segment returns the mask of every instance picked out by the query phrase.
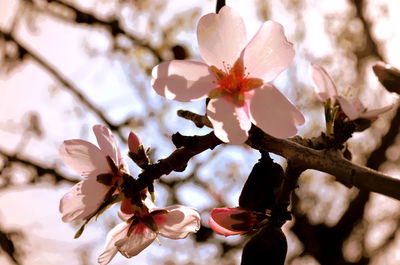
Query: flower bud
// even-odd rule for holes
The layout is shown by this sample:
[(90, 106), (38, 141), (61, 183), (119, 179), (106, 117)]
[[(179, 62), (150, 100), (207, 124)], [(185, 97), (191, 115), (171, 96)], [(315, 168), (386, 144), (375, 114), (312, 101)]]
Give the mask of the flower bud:
[(282, 231), (281, 228), (273, 225), (266, 225), (253, 235), (250, 239), (245, 245), (243, 249), (241, 265), (262, 265), (266, 264), (271, 265), (284, 265), (287, 251), (287, 242), (286, 237)]
[(141, 144), (141, 142), (139, 138), (135, 133), (131, 131), (128, 137), (128, 145), (129, 151), (133, 153), (138, 154), (139, 148)]
[(400, 70), (390, 65), (383, 62), (378, 62), (373, 66), (373, 70), (375, 74), (378, 78), (381, 83), (388, 91), (393, 92), (400, 94)]

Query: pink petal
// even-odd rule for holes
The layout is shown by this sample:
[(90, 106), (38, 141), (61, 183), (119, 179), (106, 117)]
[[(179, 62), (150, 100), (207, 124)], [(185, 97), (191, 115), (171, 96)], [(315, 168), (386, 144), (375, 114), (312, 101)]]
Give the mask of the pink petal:
[(152, 73), (153, 78), (151, 83), (155, 91), (160, 95), (169, 99), (185, 102), (206, 98), (208, 94), (215, 86), (216, 77), (206, 64), (200, 62), (186, 61), (172, 60), (160, 64), (153, 68)]
[(282, 25), (273, 21), (267, 21), (261, 26), (259, 30), (243, 51), (242, 56), (244, 65), (250, 77), (260, 78), (267, 82), (274, 80), (278, 75), (290, 65), (295, 54), (292, 43), (288, 42), (284, 34), (284, 30)]
[(86, 219), (96, 212), (100, 206), (103, 202), (106, 195), (110, 188), (98, 182), (97, 182), (95, 178), (91, 178), (81, 181), (73, 186), (69, 192), (64, 195), (60, 202), (59, 210), (62, 215), (62, 221), (66, 222), (70, 222), (76, 220), (82, 220)]
[(225, 236), (237, 235), (246, 233), (249, 231), (242, 231), (236, 230), (232, 228), (232, 225), (240, 223), (240, 221), (232, 219), (231, 215), (234, 214), (239, 214), (247, 212), (248, 211), (235, 207), (237, 208), (214, 208), (211, 213), (209, 221), (210, 228), (212, 229), (218, 234)]
[(211, 217), (208, 222), (209, 225), (212, 230), (216, 233), (220, 235), (227, 236), (238, 235), (246, 233), (242, 231), (230, 230), (225, 228), (216, 223)]
[(66, 140), (61, 146), (59, 151), (61, 160), (69, 167), (78, 173), (84, 176), (88, 176), (91, 175), (96, 176), (99, 174), (109, 172), (110, 170), (107, 162), (105, 156), (98, 147), (89, 142), (78, 139), (73, 140)]
[(142, 223), (138, 223), (134, 229), (129, 237), (125, 237), (115, 242), (115, 245), (123, 256), (130, 258), (138, 254), (153, 242), (157, 235), (156, 233), (151, 230)]
[(126, 238), (129, 227), (130, 224), (123, 222), (114, 227), (107, 235), (106, 243), (104, 249), (105, 249), (102, 254), (98, 257), (98, 263), (101, 265), (105, 265), (109, 263), (116, 254), (118, 251), (117, 247), (115, 245), (116, 242), (125, 238)]
[(207, 110), (207, 115), (211, 122), (213, 126), (215, 135), (222, 141), (227, 143), (236, 144), (240, 144), (244, 143), (247, 139), (248, 135), (248, 131), (251, 127), (251, 123), (247, 114), (243, 107), (238, 107), (231, 102), (228, 101), (223, 98), (217, 98), (212, 100), (208, 103)]
[(254, 124), (260, 128), (266, 133), (279, 138), (286, 138), (295, 135), (297, 131), (296, 125), (302, 125), (305, 121), (303, 115), (278, 89), (271, 85), (267, 84), (258, 89), (255, 89), (253, 95), (248, 99), (250, 118), (253, 124)]
[(336, 97), (343, 111), (350, 120), (353, 120), (359, 118), (361, 114), (365, 111), (365, 108), (358, 98), (353, 98), (347, 99), (341, 96), (337, 96), (339, 97)]
[(245, 25), (241, 16), (228, 6), (224, 6), (218, 14), (211, 13), (204, 16), (199, 21), (197, 29), (197, 34), (199, 49), (203, 59), (209, 66), (213, 65), (220, 69), (224, 69), (224, 64), (232, 66), (239, 57), (241, 52), (247, 43), (246, 30)]
[(384, 113), (392, 109), (394, 105), (392, 104), (393, 105), (386, 106), (381, 108), (368, 111), (360, 115), (362, 116), (359, 117), (372, 120), (375, 120), (379, 115)]
[(128, 139), (128, 143), (129, 151), (133, 153), (138, 153), (139, 147), (141, 144), (141, 142), (138, 136), (132, 131), (129, 134)]
[(169, 212), (166, 214), (160, 214), (153, 216), (158, 226), (160, 235), (173, 239), (181, 239), (186, 237), (190, 233), (194, 233), (198, 231), (200, 227), (200, 215), (195, 209), (188, 207), (177, 205), (164, 208)]
[(120, 161), (122, 158), (114, 137), (111, 132), (106, 126), (100, 125), (96, 125), (94, 126), (93, 127), (93, 131), (96, 137), (101, 151), (103, 152), (104, 156), (109, 156), (114, 161), (117, 166), (120, 165)]
[[(324, 102), (329, 99), (333, 100), (338, 96), (337, 89), (331, 77), (330, 76), (323, 67), (320, 66), (315, 64), (311, 64), (310, 66), (311, 72), (311, 78), (313, 83), (314, 89), (318, 97), (321, 102)], [(334, 102), (331, 103), (334, 104)]]

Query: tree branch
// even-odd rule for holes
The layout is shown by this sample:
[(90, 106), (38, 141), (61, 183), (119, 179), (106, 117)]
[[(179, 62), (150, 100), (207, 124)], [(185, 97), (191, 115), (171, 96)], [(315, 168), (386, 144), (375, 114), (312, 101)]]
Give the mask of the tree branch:
[(28, 55), (37, 63), (55, 78), (59, 82), (65, 87), (73, 94), (77, 97), (77, 98), (85, 107), (89, 109), (104, 123), (112, 130), (118, 133), (118, 135), (123, 141), (125, 138), (118, 129), (126, 123), (124, 123), (117, 125), (111, 122), (105, 115), (102, 110), (101, 110), (86, 98), (75, 85), (71, 82), (61, 73), (53, 66), (38, 54), (33, 51), (25, 45), (20, 41), (15, 38), (15, 36), (10, 33), (7, 33), (0, 30), (0, 36), (4, 35), (5, 40), (14, 42), (18, 47), (18, 49), (25, 51), (25, 54)]
[(375, 56), (381, 60), (382, 61), (384, 61), (383, 55), (381, 53), (377, 45), (372, 36), (371, 31), (371, 24), (364, 15), (363, 11), (364, 5), (364, 0), (352, 0), (351, 2), (353, 3), (356, 13), (356, 17), (358, 17), (361, 21), (364, 27), (366, 43), (363, 50), (359, 51), (358, 51), (354, 54), (357, 56), (358, 60), (365, 58), (368, 56)]
[[(74, 20), (69, 21), (72, 23), (91, 25), (97, 25), (103, 27), (110, 32), (111, 36), (116, 36), (120, 34), (124, 35), (128, 38), (136, 45), (146, 49), (153, 54), (157, 61), (157, 63), (163, 60), (161, 53), (154, 47), (146, 41), (138, 38), (132, 34), (128, 32), (122, 27), (120, 22), (118, 18), (114, 18), (107, 20), (103, 20), (89, 12), (85, 12), (73, 5), (60, 0), (47, 0), (47, 3), (55, 3), (59, 5), (72, 11), (75, 15)], [(29, 4), (33, 4), (35, 3), (29, 0), (23, 0)]]
[(278, 139), (264, 133), (259, 129), (253, 127), (250, 132), (250, 136), (246, 143), (251, 147), (280, 155), (294, 162), (299, 166), (306, 169), (313, 169), (328, 173), (336, 177), (337, 180), (348, 186), (355, 186), (360, 189), (376, 192), (400, 200), (400, 180), (391, 177), (374, 170), (354, 164), (343, 157), (340, 152), (333, 150), (315, 150), (301, 145), (286, 139)]
[(70, 182), (68, 183), (74, 184), (77, 182), (76, 180), (68, 177), (64, 175), (57, 170), (53, 168), (40, 165), (33, 161), (27, 158), (19, 156), (15, 154), (11, 154), (3, 150), (0, 150), (0, 155), (4, 157), (9, 162), (20, 163), (24, 165), (32, 168), (36, 171), (38, 176), (43, 176), (48, 174), (53, 176), (56, 183), (63, 181)]

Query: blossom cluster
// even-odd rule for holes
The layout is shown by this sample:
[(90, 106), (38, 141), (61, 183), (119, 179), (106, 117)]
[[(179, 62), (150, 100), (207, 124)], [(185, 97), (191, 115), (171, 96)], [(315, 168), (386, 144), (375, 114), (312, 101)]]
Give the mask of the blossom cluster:
[[(128, 258), (135, 256), (154, 241), (158, 235), (173, 239), (183, 239), (190, 233), (196, 232), (200, 226), (200, 215), (195, 209), (179, 205), (175, 205), (164, 208), (158, 208), (150, 201), (146, 199), (147, 190), (143, 190), (138, 198), (126, 197), (122, 189), (125, 180), (130, 178), (128, 167), (118, 148), (115, 138), (107, 127), (100, 125), (94, 125), (93, 131), (97, 139), (98, 146), (86, 141), (77, 139), (64, 141), (60, 149), (60, 156), (63, 162), (73, 170), (85, 178), (72, 187), (70, 191), (64, 195), (60, 202), (60, 210), (63, 222), (84, 221), (84, 226), (92, 217), (100, 215), (107, 208), (117, 202), (121, 202), (119, 216), (123, 221), (108, 233), (104, 251), (98, 258), (99, 264), (104, 265), (109, 263), (118, 252)], [(139, 155), (143, 148), (138, 137), (132, 131), (128, 138), (128, 146), (132, 153)], [(83, 226), (76, 236), (80, 236), (83, 231)]]
[[(152, 86), (157, 93), (166, 98), (182, 102), (204, 99), (208, 98), (206, 115), (212, 126), (215, 135), (223, 142), (233, 144), (243, 144), (247, 140), (251, 126), (256, 126), (266, 133), (278, 138), (286, 138), (297, 134), (297, 126), (304, 124), (305, 120), (303, 114), (271, 82), (292, 63), (295, 53), (293, 46), (287, 39), (282, 25), (274, 21), (266, 21), (251, 39), (247, 39), (244, 21), (236, 11), (226, 6), (217, 14), (207, 14), (200, 19), (197, 28), (198, 45), (203, 61), (173, 60), (160, 63), (152, 71)], [(179, 205), (157, 208), (152, 201), (147, 198), (148, 190), (144, 189), (134, 196), (124, 191), (124, 184), (132, 180), (127, 164), (118, 147), (115, 138), (107, 127), (95, 124), (93, 131), (97, 139), (98, 146), (86, 141), (77, 139), (65, 141), (60, 149), (60, 157), (65, 164), (85, 179), (77, 183), (60, 201), (60, 210), (63, 222), (84, 221), (83, 225), (76, 236), (80, 236), (85, 226), (93, 217), (97, 217), (113, 204), (120, 203), (119, 216), (122, 222), (108, 233), (104, 251), (98, 258), (99, 264), (108, 264), (118, 252), (129, 258), (138, 254), (159, 236), (175, 239), (184, 238), (200, 229), (200, 215), (195, 209)], [(326, 124), (327, 128), (326, 135), (331, 136), (336, 122), (349, 122), (359, 119), (375, 120), (382, 113), (390, 110), (393, 106), (388, 106), (374, 110), (367, 110), (357, 97), (347, 98), (338, 94), (335, 83), (323, 67), (311, 63), (311, 78), (317, 97), (325, 106)], [(209, 220), (209, 226), (217, 233), (225, 236), (245, 234), (255, 229), (267, 218), (267, 214), (241, 207), (215, 208)], [(138, 136), (132, 131), (128, 138), (129, 155), (137, 165), (143, 168), (151, 164)]]

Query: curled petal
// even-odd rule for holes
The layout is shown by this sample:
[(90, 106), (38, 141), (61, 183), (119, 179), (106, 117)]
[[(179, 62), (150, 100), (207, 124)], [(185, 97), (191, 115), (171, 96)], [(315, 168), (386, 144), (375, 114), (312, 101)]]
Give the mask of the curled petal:
[(89, 142), (83, 140), (77, 139), (72, 140), (66, 140), (61, 146), (59, 152), (61, 160), (69, 167), (78, 173), (84, 176), (95, 175), (108, 172), (109, 168), (106, 159), (104, 155), (98, 147)]
[(295, 54), (292, 43), (288, 42), (284, 34), (284, 30), (282, 25), (273, 21), (267, 21), (261, 26), (259, 30), (243, 51), (242, 56), (245, 67), (250, 76), (262, 79), (266, 82), (269, 82), (273, 80), (284, 70), (290, 65)]
[(122, 158), (121, 154), (115, 140), (114, 136), (113, 136), (111, 131), (106, 126), (100, 125), (97, 125), (93, 126), (93, 131), (96, 137), (101, 151), (103, 152), (104, 156), (109, 156), (114, 161), (116, 165), (120, 165), (120, 161)]
[(208, 94), (215, 86), (215, 76), (206, 64), (198, 62), (188, 61), (171, 60), (160, 64), (153, 68), (152, 73), (153, 78), (152, 81), (152, 85), (155, 91), (160, 95), (169, 99), (185, 102), (206, 98)]
[(248, 211), (237, 207), (235, 208), (214, 208), (211, 213), (210, 218), (208, 223), (213, 230), (218, 234), (225, 236), (237, 235), (244, 234), (250, 231), (243, 231), (237, 230), (231, 227), (234, 225), (240, 224), (242, 222), (232, 218), (232, 214), (233, 215), (248, 213)]
[(208, 104), (207, 109), (207, 115), (211, 122), (213, 126), (215, 135), (224, 142), (234, 144), (242, 144), (247, 140), (248, 136), (248, 132), (251, 127), (251, 123), (248, 116), (246, 112), (246, 105), (243, 107), (238, 107), (233, 103), (222, 98), (211, 99)]
[(129, 237), (125, 237), (114, 243), (120, 253), (124, 256), (128, 258), (135, 256), (148, 246), (153, 242), (157, 235), (157, 234), (143, 224), (139, 222), (135, 227)]
[(266, 133), (279, 138), (286, 138), (294, 135), (298, 132), (296, 126), (303, 124), (305, 122), (304, 117), (301, 113), (278, 89), (271, 85), (266, 84), (262, 87), (254, 90), (254, 93), (248, 99), (250, 118), (252, 122)]
[(239, 57), (241, 52), (247, 43), (246, 32), (245, 25), (241, 16), (228, 6), (224, 6), (219, 12), (218, 14), (211, 13), (202, 17), (198, 23), (197, 32), (198, 43), (200, 52), (203, 59), (208, 65), (212, 65), (220, 69), (224, 69), (225, 66), (230, 65), (232, 66)]
[[(327, 101), (330, 98), (333, 102), (338, 95), (337, 90), (337, 89), (331, 77), (330, 76), (323, 67), (320, 66), (315, 64), (311, 64), (310, 68), (311, 70), (311, 77), (314, 87), (314, 89), (320, 101), (323, 102)], [(331, 103), (334, 104), (334, 102)]]
[(118, 251), (117, 247), (115, 245), (116, 242), (121, 240), (125, 238), (127, 234), (129, 228), (129, 224), (124, 222), (119, 224), (110, 231), (107, 235), (106, 243), (104, 249), (103, 253), (98, 257), (98, 263), (101, 265), (105, 265), (109, 263), (116, 254)]
[(106, 195), (110, 188), (102, 184), (97, 182), (95, 178), (90, 178), (85, 180), (81, 181), (73, 186), (69, 192), (64, 195), (60, 202), (59, 209), (60, 213), (62, 213), (62, 221), (66, 222), (70, 222), (76, 220), (83, 220), (89, 217), (97, 211), (100, 206), (103, 202)]
[(392, 109), (394, 105), (393, 104), (381, 108), (368, 111), (367, 111), (359, 116), (362, 118), (368, 119), (374, 121), (379, 115), (384, 113)]
[(195, 209), (188, 207), (178, 205), (174, 205), (161, 210), (167, 210), (167, 213), (154, 215), (153, 217), (157, 224), (159, 230), (159, 234), (165, 237), (173, 239), (181, 239), (186, 237), (189, 233), (193, 233), (197, 232), (200, 227), (200, 215)]

